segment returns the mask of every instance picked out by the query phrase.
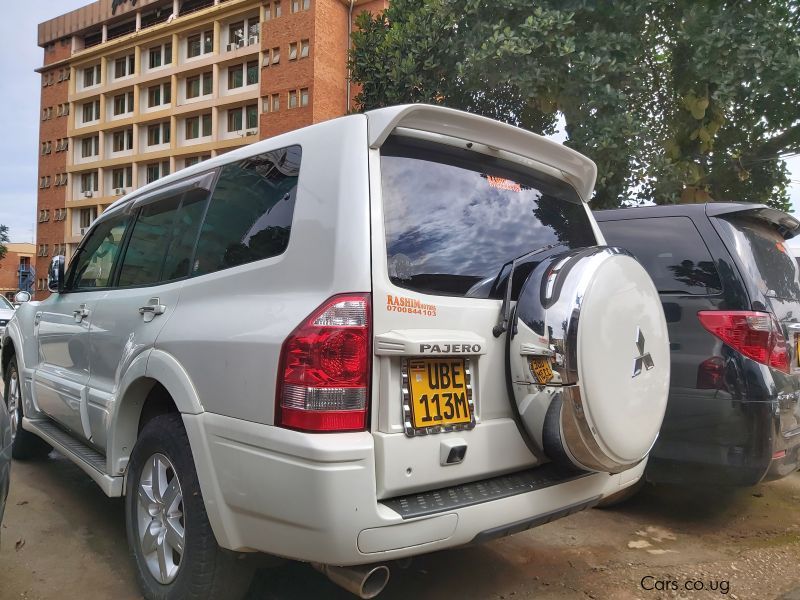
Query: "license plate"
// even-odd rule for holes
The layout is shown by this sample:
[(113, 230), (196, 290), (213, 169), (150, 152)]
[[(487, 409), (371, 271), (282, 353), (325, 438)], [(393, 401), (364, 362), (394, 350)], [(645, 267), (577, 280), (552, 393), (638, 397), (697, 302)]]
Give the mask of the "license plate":
[(455, 429), (465, 429), (474, 426), (474, 418), (470, 407), (471, 401), (466, 360), (462, 358), (427, 358), (425, 359), (410, 359), (408, 363), (408, 383), (410, 419), (414, 433), (433, 433)]
[(547, 384), (553, 377), (553, 372), (550, 363), (550, 359), (547, 357), (534, 357), (530, 359), (530, 367), (531, 371), (536, 378), (539, 384)]

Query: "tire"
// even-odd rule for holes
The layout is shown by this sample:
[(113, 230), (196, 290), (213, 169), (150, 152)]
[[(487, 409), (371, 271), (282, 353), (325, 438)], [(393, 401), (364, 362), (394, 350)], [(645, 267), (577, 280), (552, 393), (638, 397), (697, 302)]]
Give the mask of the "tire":
[(644, 487), (645, 483), (643, 478), (636, 483), (622, 490), (604, 498), (594, 507), (600, 509), (605, 509), (617, 507), (627, 502), (637, 495)]
[(12, 458), (19, 460), (41, 458), (45, 457), (52, 450), (52, 446), (31, 432), (22, 429), (23, 405), (23, 387), (20, 381), (16, 357), (12, 356), (5, 372), (6, 376), (4, 383), (4, 400), (8, 409), (11, 420), (12, 436)]
[[(253, 571), (247, 556), (219, 548), (208, 519), (187, 435), (180, 414), (168, 414), (152, 418), (142, 430), (131, 455), (127, 476), (125, 509), (127, 537), (140, 589), (147, 600), (208, 600), (223, 598), (234, 600), (242, 597), (251, 583)], [(162, 483), (153, 485), (154, 480)]]

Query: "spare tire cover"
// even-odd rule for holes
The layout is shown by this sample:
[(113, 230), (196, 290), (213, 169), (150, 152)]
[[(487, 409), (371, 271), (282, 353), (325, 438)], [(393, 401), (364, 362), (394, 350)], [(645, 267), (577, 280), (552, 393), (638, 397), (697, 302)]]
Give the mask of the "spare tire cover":
[(533, 270), (521, 289), (509, 334), (508, 353), (510, 383), (522, 427), (534, 445), (552, 460), (590, 471), (619, 472), (635, 466), (645, 458), (655, 442), (662, 422), (668, 397), (670, 360), (667, 328), (658, 293), (645, 269), (625, 250), (609, 247), (592, 247), (545, 259)]

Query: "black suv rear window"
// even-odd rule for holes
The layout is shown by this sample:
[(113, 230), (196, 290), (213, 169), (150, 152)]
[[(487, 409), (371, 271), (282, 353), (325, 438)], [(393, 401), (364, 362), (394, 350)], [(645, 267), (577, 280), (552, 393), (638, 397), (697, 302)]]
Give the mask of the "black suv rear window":
[(475, 297), (500, 296), (502, 288), (490, 285), (508, 261), (534, 250), (559, 243), (564, 250), (596, 245), (596, 240), (586, 208), (572, 187), (562, 181), (517, 164), (467, 150), (408, 138), (394, 137), (382, 147), (381, 167), (389, 277), (395, 285), (425, 293)]
[(680, 216), (598, 222), (608, 245), (622, 247), (632, 253), (647, 271), (660, 293), (677, 293), (699, 295), (717, 294), (721, 292), (721, 283), (713, 259), (700, 234), (690, 218)]
[(764, 295), (786, 299), (800, 300), (800, 288), (798, 284), (797, 265), (785, 243), (784, 239), (769, 223), (764, 220), (739, 215), (715, 219), (723, 238), (727, 243), (730, 251), (738, 257), (743, 276), (754, 284)]

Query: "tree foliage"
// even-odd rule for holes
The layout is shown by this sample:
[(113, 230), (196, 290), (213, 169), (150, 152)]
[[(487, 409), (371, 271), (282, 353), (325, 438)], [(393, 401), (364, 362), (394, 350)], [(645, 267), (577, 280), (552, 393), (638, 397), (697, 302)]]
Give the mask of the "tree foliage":
[(0, 224), (0, 261), (4, 258), (7, 252), (7, 248), (6, 244), (10, 242), (8, 232), (9, 230), (8, 226)]
[(357, 101), (363, 110), (405, 102), (432, 102), (460, 108), (509, 122), (542, 134), (552, 134), (562, 122), (567, 135), (567, 145), (591, 157), (598, 165), (599, 176), (593, 206), (608, 207), (631, 201), (671, 202), (731, 199), (766, 203), (787, 209), (789, 176), (781, 156), (800, 151), (800, 0), (618, 0), (614, 3), (589, 0), (395, 0), (379, 15), (359, 14), (350, 59), (353, 80), (362, 85)]

